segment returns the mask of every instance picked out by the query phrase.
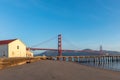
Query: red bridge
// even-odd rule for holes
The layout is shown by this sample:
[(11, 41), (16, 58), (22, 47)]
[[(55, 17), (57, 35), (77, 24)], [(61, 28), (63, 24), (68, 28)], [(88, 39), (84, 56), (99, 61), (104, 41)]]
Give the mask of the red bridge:
[(62, 34), (58, 35), (58, 49), (46, 48), (36, 48), (30, 47), (26, 49), (29, 50), (33, 50), (31, 51), (40, 50), (45, 50), (58, 51), (58, 56), (62, 56), (62, 52), (66, 51), (69, 52), (87, 52), (98, 53), (102, 53), (102, 46), (100, 46), (100, 51), (92, 50), (74, 50), (64, 49), (66, 50), (62, 49), (62, 35), (60, 35)]

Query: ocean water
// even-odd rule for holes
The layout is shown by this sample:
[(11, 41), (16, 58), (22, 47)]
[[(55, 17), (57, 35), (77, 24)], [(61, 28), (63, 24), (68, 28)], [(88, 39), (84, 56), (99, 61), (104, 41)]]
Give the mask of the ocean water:
[(105, 63), (101, 63), (95, 62), (97, 63), (91, 62), (89, 63), (81, 63), (84, 65), (91, 66), (99, 68), (108, 69), (109, 70), (120, 71), (120, 62), (111, 62)]
[[(101, 59), (101, 62), (82, 62), (84, 63), (78, 62), (78, 63), (89, 66), (100, 68), (110, 70), (116, 71), (120, 71), (120, 61), (111, 61), (111, 59), (109, 58), (110, 61), (102, 61)], [(71, 60), (74, 61), (74, 58)], [(108, 58), (107, 57), (107, 59), (108, 59)]]

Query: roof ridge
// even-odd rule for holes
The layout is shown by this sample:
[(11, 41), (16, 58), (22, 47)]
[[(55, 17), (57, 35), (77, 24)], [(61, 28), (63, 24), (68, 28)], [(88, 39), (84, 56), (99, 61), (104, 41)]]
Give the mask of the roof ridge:
[(0, 45), (8, 44), (18, 39), (10, 39), (8, 40), (0, 40)]
[(1, 41), (13, 40), (16, 40), (18, 38), (14, 39), (8, 39), (0, 40)]

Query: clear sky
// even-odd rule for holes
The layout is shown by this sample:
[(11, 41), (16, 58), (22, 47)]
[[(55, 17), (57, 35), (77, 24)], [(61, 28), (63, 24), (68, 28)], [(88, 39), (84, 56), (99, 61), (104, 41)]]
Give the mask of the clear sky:
[[(95, 49), (99, 49), (99, 46), (102, 45), (104, 49), (109, 50), (115, 50), (120, 51), (120, 0), (0, 0), (0, 39), (8, 39), (19, 38), (24, 42), (25, 42), (27, 46), (31, 46), (49, 39), (53, 37), (58, 35), (60, 32), (63, 36), (63, 37), (70, 41), (70, 42), (81, 49), (88, 48)], [(50, 43), (42, 46), (42, 45), (39, 47), (44, 47), (57, 48), (57, 40), (55, 40)], [(74, 46), (68, 46), (64, 44), (64, 48), (76, 49), (75, 48)]]

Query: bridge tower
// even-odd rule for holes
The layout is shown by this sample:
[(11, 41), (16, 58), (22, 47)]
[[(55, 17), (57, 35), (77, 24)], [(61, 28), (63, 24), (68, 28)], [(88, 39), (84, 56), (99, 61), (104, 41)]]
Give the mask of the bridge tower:
[(58, 36), (58, 56), (62, 56), (62, 35), (60, 33)]
[(100, 46), (100, 53), (102, 54), (103, 53), (102, 46), (101, 44)]

